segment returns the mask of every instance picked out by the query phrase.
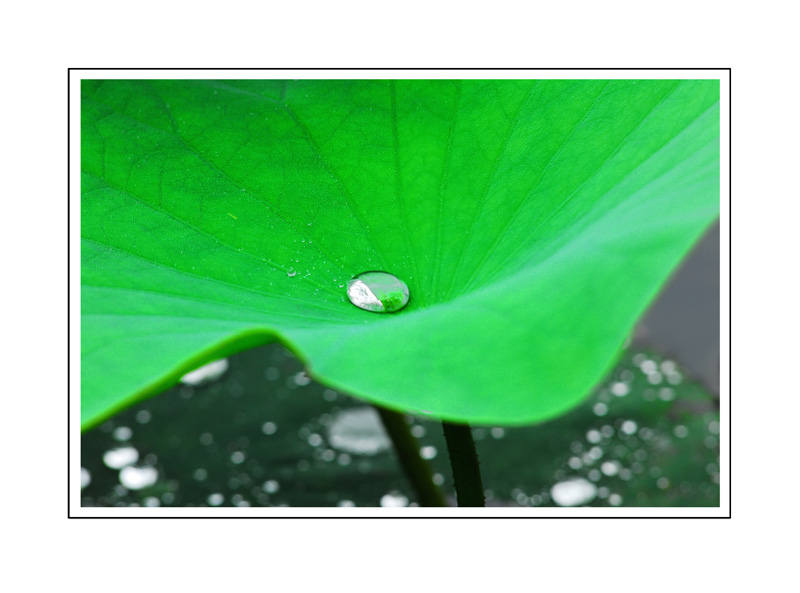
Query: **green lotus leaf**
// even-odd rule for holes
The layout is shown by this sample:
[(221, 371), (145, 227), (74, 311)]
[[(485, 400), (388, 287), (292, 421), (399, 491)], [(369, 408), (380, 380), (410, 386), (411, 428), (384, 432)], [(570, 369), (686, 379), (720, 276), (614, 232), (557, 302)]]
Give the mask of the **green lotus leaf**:
[[(81, 151), (81, 277), (81, 410), (84, 429), (176, 382), (181, 375), (205, 362), (276, 339), (297, 354), (318, 381), (388, 408), (478, 424), (525, 424), (557, 416), (580, 402), (616, 360), (633, 326), (678, 263), (719, 212), (719, 82), (700, 80), (556, 80), (238, 81), (107, 80), (82, 82)], [(346, 297), (347, 281), (365, 271), (386, 271), (406, 282), (411, 300), (401, 311), (383, 314), (358, 309)]]

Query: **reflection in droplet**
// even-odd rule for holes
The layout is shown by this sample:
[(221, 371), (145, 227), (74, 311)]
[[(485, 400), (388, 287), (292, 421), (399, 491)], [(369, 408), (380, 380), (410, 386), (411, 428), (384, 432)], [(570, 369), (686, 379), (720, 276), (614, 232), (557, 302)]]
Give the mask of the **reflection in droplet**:
[(553, 486), (550, 491), (553, 500), (557, 505), (568, 507), (584, 505), (589, 503), (596, 497), (597, 491), (597, 487), (586, 479), (580, 478), (573, 478), (558, 483)]
[(229, 364), (227, 359), (221, 359), (207, 364), (184, 375), (180, 380), (181, 383), (193, 386), (199, 386), (207, 384), (217, 380), (228, 370)]
[(296, 271), (293, 267), (289, 267), (287, 271), (287, 276), (289, 277), (293, 277), (296, 275)]
[(347, 283), (347, 295), (351, 303), (362, 309), (373, 312), (385, 313), (397, 311), (405, 306), (409, 300), (409, 291), (407, 285), (394, 275), (385, 272), (371, 271), (357, 275)]
[(127, 446), (129, 447), (119, 447), (105, 452), (103, 456), (103, 461), (106, 466), (112, 469), (120, 469), (136, 462), (139, 457), (138, 451), (133, 447)]
[(138, 490), (155, 484), (158, 478), (158, 473), (156, 469), (152, 467), (148, 467), (126, 466), (120, 472), (119, 479), (122, 485), (131, 490)]
[(348, 453), (362, 455), (374, 455), (389, 448), (391, 443), (385, 431), (378, 415), (374, 408), (368, 407), (358, 407), (341, 411), (335, 416), (329, 428), (328, 441), (332, 447)]

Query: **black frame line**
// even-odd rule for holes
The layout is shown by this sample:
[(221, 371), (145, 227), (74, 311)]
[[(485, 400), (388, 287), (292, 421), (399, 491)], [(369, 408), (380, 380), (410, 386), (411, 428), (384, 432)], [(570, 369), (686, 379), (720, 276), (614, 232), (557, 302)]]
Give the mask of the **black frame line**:
[[(485, 68), (406, 67), (396, 68), (329, 68), (290, 67), (270, 68), (170, 68), (162, 67), (154, 68), (138, 67), (112, 68), (92, 67), (88, 68), (72, 67), (67, 69), (67, 296), (67, 417), (68, 421), (67, 452), (67, 519), (223, 519), (387, 519), (493, 519), (497, 520), (584, 519), (732, 519), (732, 513), (732, 206), (732, 68), (673, 67), (641, 68), (632, 67), (614, 68), (581, 68), (577, 67), (561, 68), (552, 67), (540, 68)], [(605, 71), (698, 71), (702, 70), (728, 72), (728, 129), (729, 133), (728, 150), (728, 202), (729, 206), (728, 235), (729, 270), (728, 295), (729, 312), (728, 317), (729, 340), (728, 349), (728, 409), (729, 413), (728, 432), (728, 516), (677, 516), (663, 517), (641, 516), (562, 516), (558, 517), (500, 516), (383, 516), (379, 515), (363, 516), (249, 516), (245, 517), (163, 516), (155, 517), (71, 516), (70, 478), (71, 438), (71, 359), (70, 340), (71, 320), (70, 316), (71, 306), (70, 296), (71, 286), (70, 250), (71, 164), (70, 132), (71, 128), (71, 71), (93, 71), (97, 70), (130, 71), (257, 71), (267, 72), (292, 70), (297, 71), (440, 71), (444, 70), (461, 71), (550, 71), (554, 70)]]

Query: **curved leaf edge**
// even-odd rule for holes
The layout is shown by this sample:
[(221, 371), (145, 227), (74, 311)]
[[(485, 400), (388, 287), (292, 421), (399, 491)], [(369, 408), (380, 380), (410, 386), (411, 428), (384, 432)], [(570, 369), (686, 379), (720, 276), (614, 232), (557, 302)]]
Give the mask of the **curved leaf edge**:
[[(382, 401), (369, 394), (340, 382), (324, 373), (315, 370), (310, 356), (304, 353), (298, 344), (278, 330), (262, 327), (241, 331), (212, 345), (185, 359), (163, 375), (102, 412), (94, 415), (81, 423), (82, 434), (93, 429), (120, 412), (159, 394), (178, 384), (184, 375), (206, 364), (249, 349), (275, 342), (279, 343), (290, 352), (301, 362), (308, 376), (320, 384), (357, 399), (401, 413), (457, 423), (468, 423), (474, 426), (523, 426), (542, 423), (558, 417), (579, 406), (609, 374), (626, 350), (628, 341), (638, 321), (652, 305), (685, 260), (685, 255), (662, 280), (634, 317), (634, 321), (627, 330), (620, 346), (609, 358), (592, 386), (583, 393), (565, 400), (564, 405), (552, 408), (547, 413), (510, 420), (506, 417), (500, 418), (480, 418), (443, 414), (418, 413), (403, 407)], [(687, 255), (717, 219), (715, 218), (695, 237), (686, 250)], [(443, 306), (443, 302), (433, 307)]]
[[(534, 417), (523, 417), (511, 421), (507, 418), (467, 418), (455, 415), (415, 412), (404, 407), (383, 401), (337, 381), (323, 373), (315, 371), (310, 360), (293, 341), (279, 332), (264, 328), (258, 328), (237, 333), (185, 359), (159, 378), (141, 388), (115, 405), (83, 421), (81, 425), (81, 433), (91, 431), (122, 411), (160, 394), (177, 385), (184, 375), (208, 363), (260, 346), (272, 343), (278, 343), (285, 348), (301, 362), (307, 375), (319, 384), (370, 404), (404, 414), (456, 423), (468, 423), (473, 426), (523, 426), (543, 423), (558, 417), (577, 407), (593, 392), (593, 388), (566, 401), (564, 405), (550, 410), (547, 414), (539, 414)], [(597, 381), (598, 385), (614, 367), (625, 351), (626, 347), (620, 347), (605, 366)]]

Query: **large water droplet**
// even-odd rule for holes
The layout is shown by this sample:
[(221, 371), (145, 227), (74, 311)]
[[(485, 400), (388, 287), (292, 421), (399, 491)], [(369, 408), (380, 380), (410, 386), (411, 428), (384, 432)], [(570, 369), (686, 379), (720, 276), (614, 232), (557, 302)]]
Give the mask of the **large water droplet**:
[(359, 308), (372, 312), (387, 313), (396, 311), (404, 307), (409, 302), (409, 291), (407, 285), (394, 275), (385, 272), (371, 271), (357, 275), (347, 283), (347, 294), (350, 301)]

